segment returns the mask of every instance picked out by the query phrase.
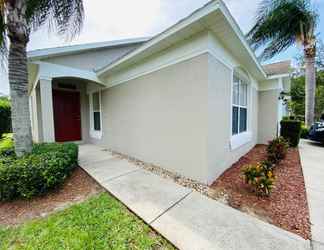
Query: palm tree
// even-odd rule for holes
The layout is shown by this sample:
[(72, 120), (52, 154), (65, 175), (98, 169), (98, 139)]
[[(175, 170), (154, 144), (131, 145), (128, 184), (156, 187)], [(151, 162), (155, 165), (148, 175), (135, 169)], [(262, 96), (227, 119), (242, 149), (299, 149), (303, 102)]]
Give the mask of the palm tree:
[(285, 50), (294, 44), (299, 44), (303, 46), (305, 61), (306, 94), (305, 111), (305, 121), (307, 126), (310, 126), (314, 121), (315, 93), (316, 86), (315, 67), (316, 45), (316, 40), (315, 31), (318, 20), (318, 16), (311, 6), (310, 0), (262, 0), (258, 9), (255, 24), (247, 35), (248, 40), (251, 44), (253, 49), (262, 49), (261, 59), (266, 60)]
[(36, 30), (46, 23), (52, 31), (53, 27), (59, 35), (66, 35), (70, 38), (79, 33), (82, 26), (84, 15), (83, 0), (0, 0), (0, 52), (2, 56), (2, 61), (7, 62), (9, 79), (12, 110), (12, 127), (14, 135), (15, 147), (16, 154), (20, 156), (27, 152), (31, 152), (32, 142), (30, 116), (28, 94), (28, 82), (27, 59), (26, 47), (29, 40), (30, 33)]

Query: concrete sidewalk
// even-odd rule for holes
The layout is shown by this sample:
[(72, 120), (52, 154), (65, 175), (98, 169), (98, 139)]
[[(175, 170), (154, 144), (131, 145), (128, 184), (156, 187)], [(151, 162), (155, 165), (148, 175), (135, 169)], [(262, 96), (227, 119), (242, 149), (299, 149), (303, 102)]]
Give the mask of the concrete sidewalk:
[(310, 214), (312, 237), (313, 242), (312, 243), (314, 250), (324, 250), (324, 146), (307, 140), (302, 140), (299, 147), (301, 160), (305, 182), (308, 202)]
[(81, 166), (104, 187), (131, 210), (149, 224), (178, 248), (191, 250), (208, 249), (230, 250), (235, 249), (246, 250), (295, 250), (310, 249), (310, 242), (303, 239), (296, 235), (266, 223), (216, 201), (208, 198), (190, 189), (186, 188), (152, 173), (139, 168), (125, 160), (115, 158), (108, 152), (99, 147), (92, 145), (81, 145), (79, 160)]

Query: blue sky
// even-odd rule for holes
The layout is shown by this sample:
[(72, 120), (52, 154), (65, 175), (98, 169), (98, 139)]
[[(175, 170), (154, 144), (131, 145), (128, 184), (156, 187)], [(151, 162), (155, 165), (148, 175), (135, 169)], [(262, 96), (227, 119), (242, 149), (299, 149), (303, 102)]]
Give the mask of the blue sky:
[[(210, 0), (180, 0), (176, 1), (172, 0), (106, 0), (84, 0), (86, 15), (83, 31), (77, 39), (68, 42), (49, 33), (45, 27), (32, 35), (28, 48), (29, 50), (59, 46), (65, 45), (104, 41), (127, 38), (136, 37), (152, 36), (160, 32), (186, 16), (209, 1)], [(243, 31), (246, 32), (250, 29), (253, 23), (256, 10), (260, 0), (223, 0), (226, 4)], [(271, 62), (276, 61), (293, 58), (298, 52), (299, 48), (293, 47), (272, 59)], [(9, 90), (7, 78), (6, 74), (0, 70), (0, 92), (8, 94)], [(315, 7), (319, 13), (324, 13), (324, 0), (312, 0)], [(324, 31), (324, 15), (320, 21), (318, 32)], [(324, 40), (324, 33), (319, 35)]]

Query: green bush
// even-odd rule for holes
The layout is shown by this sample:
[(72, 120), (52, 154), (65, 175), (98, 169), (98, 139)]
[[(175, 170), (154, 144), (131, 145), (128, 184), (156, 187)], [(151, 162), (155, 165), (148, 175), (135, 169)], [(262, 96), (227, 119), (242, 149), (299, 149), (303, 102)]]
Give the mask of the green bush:
[(301, 130), (301, 136), (300, 137), (304, 139), (307, 139), (309, 135), (309, 129), (304, 125), (302, 125)]
[(6, 98), (0, 98), (0, 139), (1, 139), (3, 134), (6, 133), (10, 133), (11, 131), (11, 108), (9, 100)]
[(281, 123), (280, 135), (286, 139), (291, 147), (297, 147), (299, 143), (301, 134), (301, 122), (296, 120), (282, 120)]
[(0, 139), (0, 157), (2, 156), (6, 156), (14, 154), (14, 148), (13, 135), (11, 134), (3, 134), (2, 139)]
[(265, 195), (269, 196), (274, 186), (275, 180), (272, 170), (262, 163), (258, 163), (258, 164), (247, 165), (243, 167), (242, 171), (244, 176), (245, 182), (253, 187), (255, 192), (259, 195)]
[(286, 157), (289, 146), (289, 145), (288, 141), (284, 138), (283, 137), (279, 137), (271, 141), (269, 141), (267, 148), (267, 162), (269, 162), (273, 164), (277, 164), (278, 163)]
[(58, 187), (61, 184), (77, 165), (78, 155), (78, 146), (74, 144), (40, 144), (34, 145), (32, 153), (19, 158), (14, 155), (4, 156), (0, 156), (0, 200), (10, 200), (18, 198), (29, 198), (43, 194)]

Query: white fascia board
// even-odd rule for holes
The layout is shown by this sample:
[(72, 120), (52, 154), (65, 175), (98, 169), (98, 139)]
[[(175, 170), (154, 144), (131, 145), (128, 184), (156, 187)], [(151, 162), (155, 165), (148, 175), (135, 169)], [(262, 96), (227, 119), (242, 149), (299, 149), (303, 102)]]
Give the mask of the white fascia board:
[(92, 43), (75, 45), (58, 47), (45, 49), (34, 50), (27, 53), (28, 59), (30, 61), (35, 61), (52, 57), (67, 55), (72, 54), (79, 53), (90, 50), (102, 49), (106, 48), (115, 47), (134, 44), (138, 43), (142, 43), (147, 41), (151, 38), (147, 37), (143, 37), (145, 38), (138, 38), (118, 40), (112, 41)]
[(194, 12), (189, 16), (187, 18), (183, 19), (176, 24), (151, 39), (138, 48), (131, 52), (127, 54), (115, 62), (106, 66), (103, 68), (96, 71), (99, 77), (106, 75), (110, 70), (119, 65), (136, 56), (170, 36), (183, 29), (193, 23), (197, 21), (207, 15), (219, 9), (219, 1), (211, 1), (203, 7)]
[(267, 76), (262, 66), (258, 60), (257, 60), (256, 56), (249, 45), (242, 31), (237, 23), (226, 6), (221, 0), (220, 2), (220, 8), (222, 12), (227, 20), (227, 21), (231, 26), (234, 31), (248, 52), (250, 56), (253, 60), (255, 64), (266, 80)]
[(125, 69), (109, 75), (103, 79), (107, 84), (108, 88), (137, 78), (154, 72), (169, 66), (188, 60), (206, 53), (208, 53), (208, 37), (207, 32), (201, 32), (191, 38), (178, 43), (169, 48), (151, 56)]
[(267, 79), (272, 79), (285, 78), (289, 78), (290, 76), (290, 74), (288, 73), (284, 74), (281, 74), (268, 76)]

